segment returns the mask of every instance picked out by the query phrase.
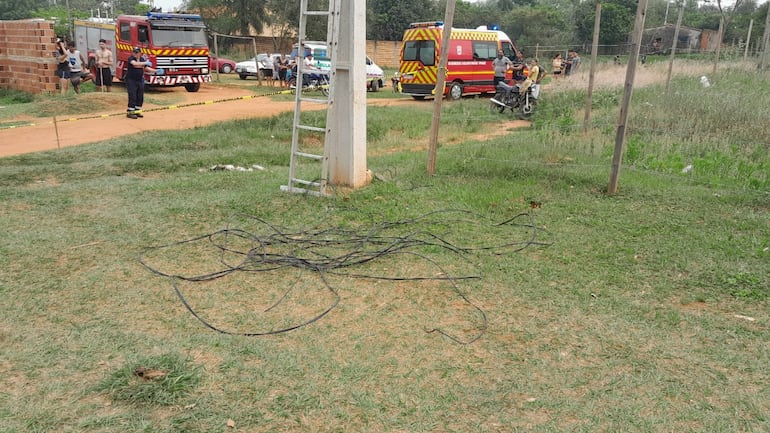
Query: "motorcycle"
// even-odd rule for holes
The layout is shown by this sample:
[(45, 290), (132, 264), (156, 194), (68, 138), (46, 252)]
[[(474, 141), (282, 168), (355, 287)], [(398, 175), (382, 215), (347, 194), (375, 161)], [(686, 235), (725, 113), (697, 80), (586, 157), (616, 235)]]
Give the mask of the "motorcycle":
[[(328, 96), (329, 88), (329, 84), (328, 75), (323, 73), (310, 73), (306, 72), (303, 73), (302, 88), (302, 92), (318, 90), (325, 96)], [(291, 70), (291, 75), (288, 81), (289, 87), (292, 91), (292, 93), (296, 93), (297, 83), (297, 71), (296, 66)]]
[(502, 113), (508, 108), (514, 113), (518, 113), (519, 116), (526, 119), (530, 117), (536, 104), (540, 89), (540, 84), (532, 84), (523, 95), (520, 91), (520, 84), (510, 85), (502, 81), (497, 84), (496, 93), (490, 100), (490, 108), (494, 111)]

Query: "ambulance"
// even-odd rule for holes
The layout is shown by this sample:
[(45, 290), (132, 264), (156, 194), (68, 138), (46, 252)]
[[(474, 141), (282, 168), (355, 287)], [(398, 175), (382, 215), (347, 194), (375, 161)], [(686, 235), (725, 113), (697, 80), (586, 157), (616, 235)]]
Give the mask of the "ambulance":
[[(494, 74), (492, 62), (496, 57), (498, 50), (502, 50), (505, 56), (512, 60), (516, 57), (517, 49), (511, 39), (502, 31), (481, 26), (475, 29), (451, 28), (445, 84), (441, 94), (456, 100), (467, 94), (494, 93)], [(444, 26), (441, 21), (411, 23), (404, 34), (400, 54), (400, 63), (398, 75), (399, 92), (420, 100), (428, 96), (435, 96), (435, 91)], [(512, 78), (510, 70), (505, 79)]]

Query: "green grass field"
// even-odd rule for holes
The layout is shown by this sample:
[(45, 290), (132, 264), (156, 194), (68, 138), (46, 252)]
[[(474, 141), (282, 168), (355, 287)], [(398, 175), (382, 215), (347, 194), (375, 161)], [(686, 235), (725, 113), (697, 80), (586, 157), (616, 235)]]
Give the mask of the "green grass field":
[[(621, 89), (596, 90), (591, 132), (582, 133), (584, 94), (578, 90), (544, 92), (530, 127), (493, 135), (510, 116), (491, 112), (485, 97), (445, 103), (435, 176), (425, 174), (431, 103), (368, 108), (368, 167), (376, 174), (372, 185), (326, 198), (283, 193), (279, 187), (287, 182), (292, 115), (237, 121), (183, 131), (160, 132), (0, 160), (0, 432), (770, 432), (770, 132), (770, 82), (767, 75), (727, 69), (710, 78), (715, 85), (705, 90), (694, 76), (676, 75), (666, 97), (661, 84), (635, 88), (619, 194), (606, 195)], [(251, 171), (209, 170), (216, 164), (265, 167)], [(177, 291), (200, 318), (228, 335), (208, 328), (186, 309)], [(302, 174), (312, 178), (313, 166), (302, 166)], [(394, 97), (389, 90), (373, 97)]]

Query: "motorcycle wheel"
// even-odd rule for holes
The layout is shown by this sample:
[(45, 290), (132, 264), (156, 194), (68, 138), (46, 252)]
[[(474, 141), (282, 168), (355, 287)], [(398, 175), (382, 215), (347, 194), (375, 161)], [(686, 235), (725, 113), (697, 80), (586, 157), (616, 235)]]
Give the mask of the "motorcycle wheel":
[[(497, 103), (490, 101), (490, 111), (495, 112), (503, 113), (504, 112), (506, 107)], [(494, 95), (493, 99), (505, 103), (505, 93), (503, 92), (498, 92)]]
[(534, 107), (532, 103), (530, 102), (524, 101), (521, 105), (519, 112), (519, 118), (523, 120), (528, 120), (531, 116), (533, 112)]

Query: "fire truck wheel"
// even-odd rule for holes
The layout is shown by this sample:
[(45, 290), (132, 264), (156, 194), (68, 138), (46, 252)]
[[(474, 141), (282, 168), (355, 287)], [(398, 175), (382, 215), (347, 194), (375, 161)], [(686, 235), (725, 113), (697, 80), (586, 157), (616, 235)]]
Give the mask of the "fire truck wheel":
[(197, 92), (200, 88), (200, 83), (187, 83), (189, 84), (185, 84), (184, 86), (187, 91), (192, 93)]
[(457, 82), (453, 82), (449, 90), (449, 97), (453, 100), (457, 100), (461, 99), (463, 92), (463, 88), (461, 83)]

